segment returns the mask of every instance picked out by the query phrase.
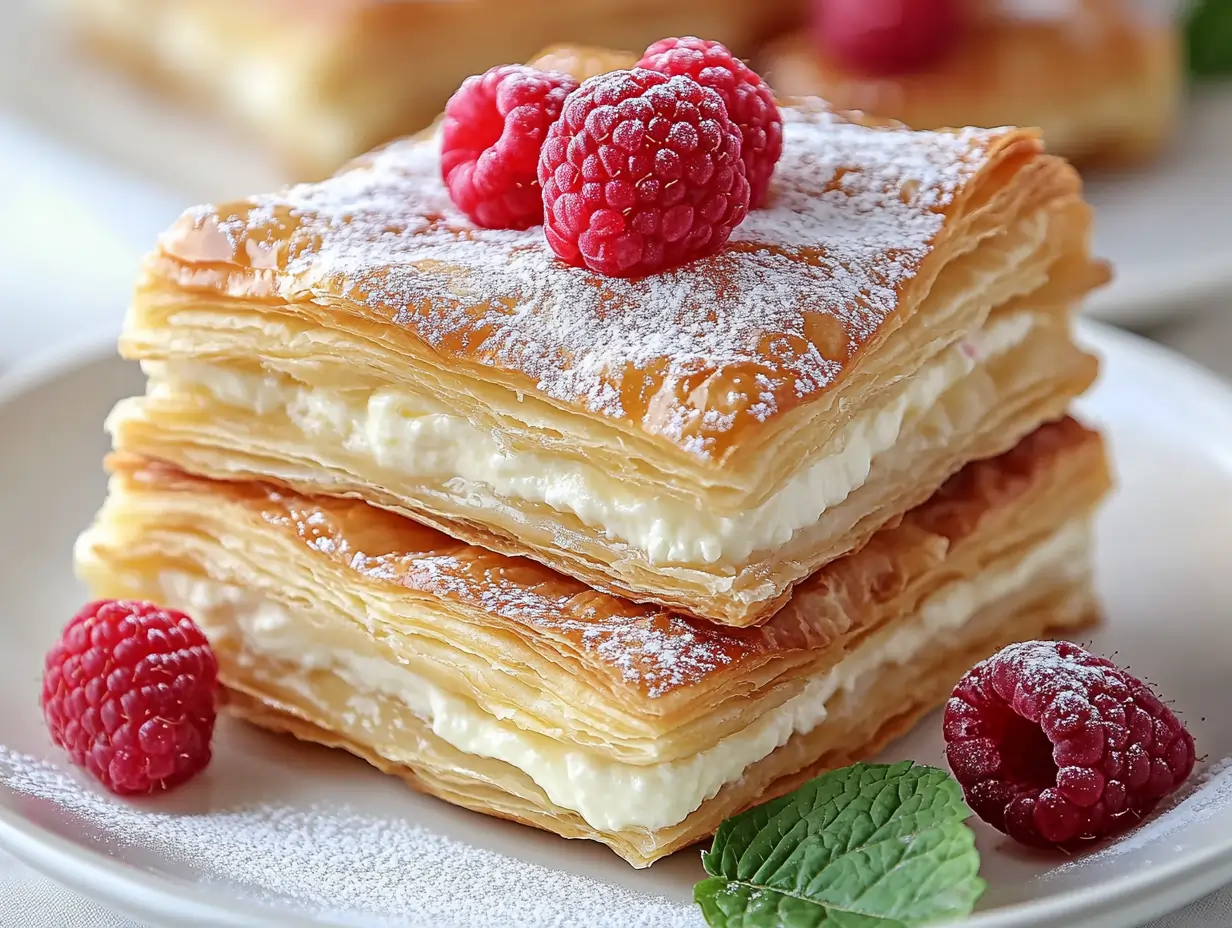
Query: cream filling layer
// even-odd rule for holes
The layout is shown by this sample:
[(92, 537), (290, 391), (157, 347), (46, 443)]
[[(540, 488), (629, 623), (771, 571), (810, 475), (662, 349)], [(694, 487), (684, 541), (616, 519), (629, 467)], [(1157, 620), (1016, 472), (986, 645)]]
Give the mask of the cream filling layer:
[[(282, 411), (320, 454), (322, 463), (331, 464), (333, 446), (403, 477), (423, 482), (465, 504), (491, 511), (508, 507), (501, 500), (521, 500), (572, 515), (610, 539), (641, 551), (652, 563), (667, 565), (742, 563), (754, 552), (780, 546), (863, 485), (877, 456), (891, 449), (911, 422), (926, 414), (944, 393), (986, 360), (1005, 353), (1028, 337), (1036, 317), (1024, 312), (1001, 318), (963, 339), (895, 388), (882, 407), (854, 419), (836, 437), (831, 450), (798, 473), (761, 505), (733, 514), (716, 513), (699, 506), (696, 499), (671, 496), (646, 485), (634, 485), (580, 458), (512, 451), (498, 436), (430, 399), (387, 388), (370, 393), (310, 387), (284, 377), (241, 374), (216, 365), (192, 361), (146, 363), (150, 397), (192, 389), (205, 390), (220, 403), (264, 415)], [(140, 403), (118, 406), (114, 417), (140, 416)]]
[[(608, 832), (634, 827), (653, 830), (679, 823), (723, 787), (797, 734), (811, 731), (827, 719), (827, 705), (835, 695), (875, 684), (879, 670), (891, 664), (905, 664), (937, 644), (937, 637), (960, 628), (993, 603), (1021, 591), (1042, 575), (1056, 573), (1080, 577), (1088, 571), (1089, 525), (1075, 521), (1015, 562), (991, 567), (975, 580), (951, 583), (924, 602), (919, 612), (869, 637), (834, 667), (813, 677), (796, 696), (758, 718), (754, 723), (693, 757), (650, 765), (633, 765), (523, 729), (482, 710), (477, 704), (443, 689), (405, 667), (360, 650), (367, 645), (366, 637), (353, 652), (327, 648), (308, 634), (303, 620), (268, 599), (231, 586), (168, 572), (162, 579), (167, 604), (190, 613), (215, 640), (239, 628), (241, 653), (309, 670), (330, 670), (355, 690), (349, 709), (379, 717), (378, 696), (398, 700), (429, 725), (434, 734), (461, 752), (506, 762), (529, 776), (556, 805), (575, 811), (595, 829)], [(312, 695), (308, 677), (280, 673), (270, 681)]]

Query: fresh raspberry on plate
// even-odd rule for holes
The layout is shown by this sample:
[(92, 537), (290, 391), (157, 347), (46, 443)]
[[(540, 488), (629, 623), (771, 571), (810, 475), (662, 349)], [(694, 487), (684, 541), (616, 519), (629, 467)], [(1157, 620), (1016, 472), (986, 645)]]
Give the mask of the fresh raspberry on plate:
[(540, 156), (538, 172), (543, 189), (546, 239), (554, 252), (569, 264), (587, 267), (607, 276), (643, 276), (717, 252), (748, 213), (749, 187), (741, 157), (741, 137), (718, 94), (686, 76), (671, 77), (641, 68), (598, 75), (584, 82), (567, 100), (560, 118), (550, 129)]
[(570, 75), (507, 64), (466, 79), (446, 105), (441, 134), (441, 173), (454, 204), (476, 224), (488, 228), (525, 229), (543, 222), (542, 194), (536, 173), (540, 149), (550, 126), (558, 119), (564, 101), (578, 84)]
[(637, 66), (672, 76), (684, 75), (717, 92), (724, 101), (730, 120), (737, 125), (742, 135), (742, 155), (750, 188), (750, 209), (759, 208), (766, 200), (772, 175), (782, 153), (783, 141), (782, 119), (771, 89), (760, 76), (720, 43), (693, 37), (674, 37), (660, 40), (647, 49)]
[(1194, 740), (1182, 724), (1146, 685), (1109, 661), (1068, 642), (1033, 641), (1009, 646), (971, 669), (956, 687), (945, 709), (944, 724), (947, 759), (975, 814), (1022, 843), (1038, 846), (1073, 847), (1129, 828), (1189, 777), (1195, 762)]
[(191, 778), (208, 764), (216, 715), (217, 661), (203, 633), (187, 615), (143, 602), (101, 601), (88, 604), (72, 619), (46, 657), (41, 699), (45, 719), (54, 742), (112, 791), (119, 794), (145, 793), (170, 788)]

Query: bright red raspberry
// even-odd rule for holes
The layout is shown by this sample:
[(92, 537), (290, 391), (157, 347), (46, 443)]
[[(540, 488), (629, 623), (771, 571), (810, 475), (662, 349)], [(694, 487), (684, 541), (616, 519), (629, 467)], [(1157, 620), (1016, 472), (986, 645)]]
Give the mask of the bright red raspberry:
[(976, 815), (1022, 843), (1038, 846), (1072, 847), (1122, 831), (1134, 824), (1189, 777), (1195, 762), (1194, 738), (1146, 685), (1106, 659), (1066, 642), (1033, 641), (1009, 646), (969, 671), (956, 687), (945, 709), (944, 728), (948, 761)]
[(720, 43), (694, 37), (665, 38), (648, 47), (638, 66), (671, 76), (684, 75), (717, 92), (726, 106), (729, 118), (739, 128), (742, 138), (742, 155), (750, 188), (750, 209), (759, 208), (766, 200), (772, 175), (782, 153), (783, 139), (782, 119), (771, 89), (761, 77)]
[(603, 73), (584, 82), (567, 100), (560, 119), (551, 127), (541, 153), (538, 174), (543, 190), (546, 238), (553, 251), (568, 264), (588, 267), (606, 276), (639, 277), (717, 252), (748, 213), (749, 187), (741, 157), (741, 137), (718, 94), (685, 76), (668, 77), (656, 71), (636, 69)]
[(578, 84), (567, 74), (507, 64), (466, 79), (447, 104), (441, 132), (441, 172), (454, 204), (476, 224), (488, 228), (525, 229), (543, 222), (542, 194), (536, 173), (540, 150), (549, 128), (558, 118), (564, 101)]
[(101, 601), (88, 604), (72, 619), (46, 657), (41, 702), (52, 740), (112, 791), (119, 794), (145, 793), (170, 788), (191, 778), (208, 764), (216, 715), (217, 661), (201, 630), (186, 615), (143, 602)]
[(834, 61), (855, 71), (873, 75), (898, 75), (922, 70), (943, 58), (962, 38), (964, 21), (961, 0), (814, 0), (814, 27), (820, 47)]

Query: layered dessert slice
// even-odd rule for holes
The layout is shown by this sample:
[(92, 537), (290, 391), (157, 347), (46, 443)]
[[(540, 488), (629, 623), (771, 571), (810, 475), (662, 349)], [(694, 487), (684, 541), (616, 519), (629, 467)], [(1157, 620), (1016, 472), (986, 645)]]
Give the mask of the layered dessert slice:
[(172, 86), (239, 123), (281, 155), (299, 178), (327, 176), (347, 160), (383, 142), (428, 125), (464, 77), (505, 61), (522, 61), (552, 42), (600, 43), (612, 47), (640, 48), (666, 34), (696, 33), (715, 37), (744, 54), (790, 22), (799, 0), (770, 0), (752, 5), (739, 0), (608, 0), (511, 2), (504, 0), (75, 0), (47, 0), (63, 10), (64, 24), (102, 53), (160, 90)]
[[(813, 29), (796, 31), (774, 40), (757, 56), (767, 78), (781, 94), (820, 95), (836, 106), (853, 108), (900, 120), (920, 129), (957, 125), (1029, 125), (1041, 127), (1050, 150), (1084, 167), (1134, 164), (1158, 154), (1174, 134), (1184, 97), (1183, 44), (1173, 4), (1148, 5), (1131, 0), (977, 0), (966, 4), (950, 3), (950, 29), (928, 41), (919, 23), (888, 24), (867, 16), (860, 22), (820, 19)], [(921, 15), (936, 18), (935, 10), (921, 6)]]
[(1011, 641), (1072, 632), (1097, 618), (1091, 573), (1091, 519), (1110, 482), (1099, 436), (1068, 419), (1041, 427), (1005, 455), (969, 465), (896, 525), (879, 531), (861, 551), (829, 565), (799, 587), (784, 610), (758, 628), (728, 629), (602, 594), (533, 562), (465, 545), (416, 522), (356, 500), (307, 496), (270, 483), (211, 481), (132, 454), (113, 455), (111, 493), (97, 521), (77, 545), (77, 569), (98, 596), (150, 599), (189, 612), (210, 637), (232, 712), (267, 728), (350, 751), (425, 792), (462, 806), (572, 837), (599, 840), (637, 867), (710, 835), (723, 819), (828, 769), (870, 756), (947, 696), (956, 680), (975, 662)]
[(966, 462), (1004, 452), (1043, 422), (1056, 419), (1095, 376), (1096, 362), (1071, 342), (1070, 309), (1107, 274), (1087, 253), (1090, 213), (1072, 167), (1044, 153), (1034, 132), (1014, 129), (920, 132), (836, 114), (816, 100), (783, 108), (785, 143), (765, 208), (753, 210), (719, 254), (640, 279), (604, 277), (557, 261), (539, 228), (520, 231), (478, 229), (455, 210), (440, 177), (439, 142), (433, 134), (392, 144), (325, 182), (186, 213), (164, 236), (147, 262), (120, 342), (123, 355), (141, 361), (149, 376), (147, 395), (122, 403), (109, 420), (116, 448), (216, 479), (267, 480), (300, 493), (356, 497), (414, 518), (465, 542), (534, 559), (601, 590), (739, 627), (765, 620), (786, 602), (792, 587), (925, 499)]

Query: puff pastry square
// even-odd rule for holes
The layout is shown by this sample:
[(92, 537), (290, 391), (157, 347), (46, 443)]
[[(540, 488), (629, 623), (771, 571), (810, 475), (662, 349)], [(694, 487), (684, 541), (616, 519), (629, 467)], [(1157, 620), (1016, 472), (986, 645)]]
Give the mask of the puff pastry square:
[(282, 156), (299, 179), (326, 177), (349, 159), (395, 137), (415, 131), (430, 123), (465, 77), (498, 64), (524, 60), (552, 42), (596, 43), (638, 50), (667, 35), (697, 34), (723, 41), (743, 56), (797, 18), (799, 0), (672, 0), (345, 0), (48, 0), (63, 8), (65, 25), (99, 51), (160, 90), (170, 85), (240, 124)]
[(457, 804), (571, 837), (599, 840), (638, 867), (703, 838), (734, 812), (787, 791), (823, 770), (869, 756), (947, 696), (953, 684), (973, 663), (1010, 641), (1069, 632), (1097, 618), (1090, 573), (1090, 521), (1110, 481), (1099, 437), (1069, 419), (1044, 426), (999, 458), (969, 465), (894, 527), (881, 530), (860, 552), (832, 563), (799, 587), (785, 609), (757, 628), (726, 628), (607, 596), (533, 562), (465, 545), (418, 523), (354, 500), (306, 497), (265, 482), (213, 482), (134, 455), (113, 455), (111, 493), (96, 523), (77, 544), (77, 569), (99, 597), (145, 597), (187, 610), (203, 626), (217, 652), (231, 710), (259, 725), (351, 751), (421, 790)]
[(836, 106), (865, 110), (924, 129), (956, 125), (1028, 125), (1041, 127), (1050, 150), (1086, 168), (1133, 165), (1160, 153), (1176, 128), (1184, 96), (1183, 42), (1171, 6), (1143, 4), (1132, 0), (981, 0), (973, 5), (976, 20), (952, 54), (922, 71), (898, 75), (871, 76), (854, 71), (822, 54), (814, 37), (802, 29), (774, 40), (758, 53), (756, 62), (778, 93), (822, 96)]
[(477, 230), (453, 209), (439, 178), (439, 145), (433, 134), (392, 144), (325, 182), (186, 213), (163, 237), (147, 263), (120, 342), (123, 355), (142, 361), (150, 377), (146, 396), (122, 404), (109, 421), (116, 447), (215, 479), (269, 479), (302, 493), (360, 497), (497, 552), (531, 557), (602, 590), (739, 627), (765, 620), (786, 602), (792, 586), (925, 499), (968, 461), (1001, 453), (1044, 421), (1055, 420), (1095, 377), (1096, 363), (1071, 342), (1070, 310), (1108, 272), (1087, 253), (1091, 216), (1074, 169), (1044, 152), (1034, 132), (1013, 129), (922, 132), (837, 114), (815, 99), (784, 107), (785, 147), (766, 208), (753, 212), (719, 255), (639, 280), (605, 278), (555, 261), (540, 230)]

